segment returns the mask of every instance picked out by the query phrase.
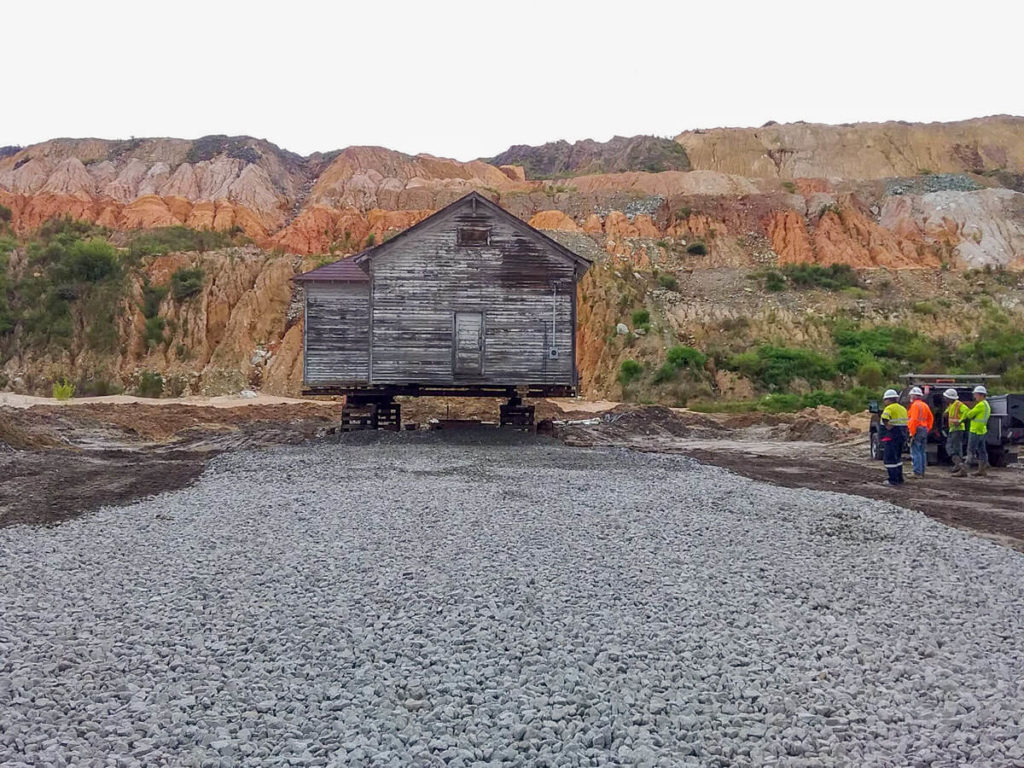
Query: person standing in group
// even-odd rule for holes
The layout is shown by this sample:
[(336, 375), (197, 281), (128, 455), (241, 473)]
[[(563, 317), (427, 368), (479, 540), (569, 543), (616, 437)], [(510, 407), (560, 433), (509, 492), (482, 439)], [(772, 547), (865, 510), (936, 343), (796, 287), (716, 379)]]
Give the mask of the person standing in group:
[(973, 476), (986, 477), (989, 464), (987, 449), (987, 442), (988, 422), (991, 416), (991, 406), (987, 400), (987, 390), (982, 384), (973, 389), (975, 403), (963, 416), (970, 421), (968, 440), (968, 459), (975, 459), (977, 463), (977, 469), (969, 474)]
[(968, 410), (968, 406), (960, 400), (956, 389), (950, 388), (944, 391), (944, 398), (949, 404), (944, 413), (947, 424), (946, 452), (953, 464), (952, 474), (959, 476), (965, 474), (966, 470), (964, 463), (964, 448), (965, 416)]
[(908, 410), (908, 421), (907, 425), (909, 437), (911, 441), (911, 452), (913, 475), (914, 479), (922, 479), (925, 474), (927, 459), (926, 450), (927, 438), (934, 424), (934, 418), (930, 407), (924, 399), (923, 392), (920, 387), (915, 386), (910, 391), (911, 404)]
[(885, 391), (883, 398), (885, 406), (880, 415), (880, 424), (883, 430), (881, 440), (883, 447), (883, 459), (888, 475), (887, 483), (892, 486), (898, 486), (904, 482), (902, 453), (907, 431), (908, 417), (907, 409), (898, 403), (898, 394), (893, 388)]

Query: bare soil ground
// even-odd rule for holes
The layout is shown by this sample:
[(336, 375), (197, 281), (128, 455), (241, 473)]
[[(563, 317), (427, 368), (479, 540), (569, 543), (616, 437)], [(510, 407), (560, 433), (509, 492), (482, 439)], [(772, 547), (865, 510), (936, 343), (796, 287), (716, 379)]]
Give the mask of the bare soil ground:
[[(68, 405), (23, 403), (0, 405), (0, 526), (22, 523), (54, 524), (105, 505), (119, 504), (190, 484), (200, 473), (210, 457), (224, 451), (275, 444), (297, 443), (325, 434), (340, 420), (340, 402), (282, 400), (270, 402), (84, 402)], [(883, 485), (884, 468), (867, 458), (866, 419), (825, 409), (794, 414), (709, 415), (656, 406), (633, 406), (565, 400), (536, 401), (538, 421), (554, 421), (554, 432), (569, 445), (619, 446), (646, 452), (680, 453), (755, 479), (783, 486), (835, 491), (891, 502), (1024, 551), (1024, 467), (992, 470), (989, 478), (950, 478), (946, 467), (931, 467), (924, 481), (909, 481), (899, 490)], [(403, 402), (403, 419), (421, 424), (444, 418), (496, 421), (498, 401), (427, 398)]]
[(210, 457), (222, 451), (262, 445), (303, 442), (339, 420), (340, 405), (308, 402), (251, 405), (231, 407), (192, 404), (78, 403), (72, 407), (64, 405), (38, 405), (26, 408), (0, 407), (0, 526), (24, 523), (53, 524), (109, 504), (119, 504), (188, 485), (199, 475)]

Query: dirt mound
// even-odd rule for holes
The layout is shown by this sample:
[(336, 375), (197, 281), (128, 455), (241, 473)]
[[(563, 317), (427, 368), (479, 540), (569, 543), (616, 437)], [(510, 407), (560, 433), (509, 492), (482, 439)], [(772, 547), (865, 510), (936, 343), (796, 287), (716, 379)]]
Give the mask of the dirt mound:
[(729, 427), (724, 426), (708, 416), (693, 412), (674, 410), (665, 406), (651, 405), (640, 406), (623, 404), (598, 416), (581, 420), (572, 420), (560, 428), (558, 434), (576, 444), (587, 445), (606, 444), (623, 441), (634, 440), (639, 437), (663, 438), (668, 437), (684, 438), (721, 437), (730, 431)]

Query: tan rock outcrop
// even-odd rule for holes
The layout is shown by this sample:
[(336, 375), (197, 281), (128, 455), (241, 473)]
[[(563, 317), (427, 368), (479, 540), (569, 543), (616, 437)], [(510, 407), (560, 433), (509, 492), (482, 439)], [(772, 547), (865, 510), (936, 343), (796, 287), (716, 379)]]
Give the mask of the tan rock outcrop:
[(499, 168), (506, 176), (513, 181), (520, 182), (525, 182), (526, 180), (524, 167), (517, 165), (500, 165)]
[(580, 231), (580, 227), (567, 215), (563, 212), (558, 210), (546, 210), (536, 214), (529, 220), (529, 225), (537, 229), (548, 230)]
[(722, 128), (684, 132), (675, 138), (686, 149), (692, 168), (751, 177), (875, 179), (902, 176), (914, 176), (926, 172), (960, 173), (1002, 169), (1024, 173), (1024, 117), (997, 116), (947, 123), (912, 124), (900, 122), (862, 123), (841, 126), (801, 123), (765, 125), (759, 128)]

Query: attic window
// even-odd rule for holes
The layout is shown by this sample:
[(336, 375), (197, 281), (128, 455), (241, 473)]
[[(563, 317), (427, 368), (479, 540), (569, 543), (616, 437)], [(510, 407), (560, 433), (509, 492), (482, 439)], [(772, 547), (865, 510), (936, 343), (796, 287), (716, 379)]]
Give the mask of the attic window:
[(457, 231), (457, 244), (460, 246), (481, 247), (489, 244), (490, 231), (490, 227), (459, 227)]

